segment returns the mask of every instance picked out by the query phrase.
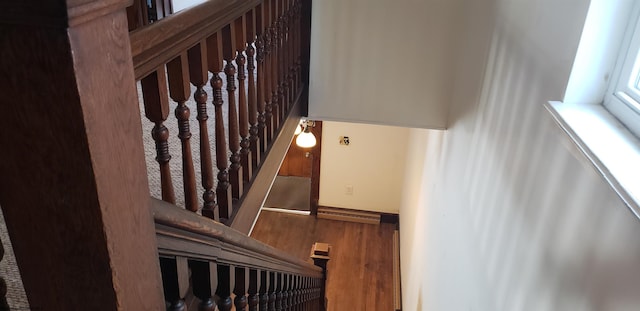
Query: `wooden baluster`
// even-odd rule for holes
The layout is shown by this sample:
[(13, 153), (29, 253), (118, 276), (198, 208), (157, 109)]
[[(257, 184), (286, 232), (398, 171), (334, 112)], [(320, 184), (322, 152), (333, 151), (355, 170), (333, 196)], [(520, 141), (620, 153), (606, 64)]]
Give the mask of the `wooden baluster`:
[(261, 271), (254, 269), (249, 269), (249, 283), (247, 292), (249, 296), (248, 297), (248, 306), (249, 311), (258, 311), (260, 300), (259, 293), (258, 293), (261, 281)]
[(281, 279), (282, 281), (280, 289), (281, 297), (280, 299), (281, 303), (281, 310), (289, 310), (290, 305), (289, 304), (289, 285), (290, 287), (289, 279), (289, 275), (285, 273), (281, 274)]
[(223, 106), (222, 90), (223, 82), (219, 75), (220, 70), (222, 67), (222, 46), (219, 32), (207, 38), (207, 62), (208, 70), (214, 74), (210, 83), (213, 89), (213, 104), (215, 108), (215, 134), (216, 156), (216, 164), (219, 171), (217, 176), (218, 180), (216, 193), (219, 209), (219, 216), (221, 221), (227, 220), (231, 217), (232, 211), (232, 197), (231, 188), (229, 182), (227, 147), (222, 104)]
[(300, 302), (301, 306), (300, 309), (303, 310), (307, 310), (307, 285), (306, 283), (307, 277), (303, 276), (301, 276), (301, 287), (300, 291), (301, 295), (300, 296)]
[(285, 107), (284, 116), (286, 116), (292, 103), (291, 88), (292, 87), (290, 79), (290, 62), (289, 62), (291, 53), (290, 48), (290, 41), (291, 37), (290, 30), (291, 30), (290, 25), (291, 21), (290, 10), (290, 6), (291, 2), (288, 0), (284, 0), (283, 11), (283, 48), (284, 52), (283, 63), (283, 69), (284, 87)]
[(302, 278), (302, 283), (301, 294), (302, 292), (301, 298), (301, 302), (302, 306), (301, 309), (303, 310), (307, 310), (309, 309), (308, 298), (308, 277), (304, 276)]
[(302, 4), (300, 0), (297, 0), (296, 11), (296, 21), (297, 23), (295, 27), (295, 34), (296, 38), (295, 47), (295, 60), (296, 82), (299, 90), (302, 84), (302, 72), (301, 67), (302, 61), (302, 57), (301, 53), (302, 49), (302, 29), (303, 25), (302, 20)]
[(285, 42), (286, 38), (285, 25), (286, 22), (284, 14), (284, 0), (277, 0), (278, 4), (278, 20), (279, 38), (278, 42), (279, 48), (279, 57), (278, 61), (279, 65), (279, 77), (278, 92), (280, 107), (280, 120), (284, 120), (286, 115), (287, 107), (289, 103), (287, 100), (286, 95), (287, 81), (286, 77), (285, 62), (286, 53)]
[(200, 301), (198, 308), (199, 311), (212, 311), (216, 310), (216, 305), (214, 296), (217, 289), (218, 279), (217, 264), (213, 262), (197, 261), (190, 261), (191, 272), (191, 276), (193, 284), (193, 293)]
[(276, 311), (277, 309), (276, 302), (277, 294), (276, 296), (277, 287), (276, 289), (277, 283), (277, 273), (273, 272), (269, 272), (270, 276), (269, 277), (269, 286), (268, 293), (269, 291), (268, 304), (268, 310), (271, 311)]
[(267, 79), (265, 59), (265, 43), (266, 37), (264, 31), (264, 21), (265, 23), (264, 14), (265, 6), (262, 4), (257, 6), (255, 11), (256, 25), (256, 31), (257, 39), (256, 43), (257, 53), (256, 57), (257, 63), (257, 93), (258, 133), (260, 154), (264, 153), (267, 148), (266, 123), (265, 108), (265, 99), (266, 85), (265, 80)]
[(241, 267), (235, 267), (235, 284), (233, 292), (235, 295), (234, 303), (236, 311), (245, 311), (248, 303), (246, 293), (247, 295), (247, 287), (249, 283), (249, 273), (247, 272), (247, 268)]
[(267, 311), (269, 307), (269, 286), (271, 278), (270, 279), (270, 275), (271, 274), (266, 271), (260, 271), (260, 281), (261, 279), (259, 290), (259, 300), (260, 298), (259, 307), (259, 311)]
[(271, 75), (271, 106), (273, 123), (272, 128), (272, 136), (279, 129), (280, 123), (279, 96), (279, 53), (280, 53), (278, 45), (279, 39), (279, 33), (277, 15), (277, 0), (270, 1), (271, 7), (270, 13), (271, 17)]
[(283, 309), (286, 310), (291, 310), (292, 308), (292, 275), (288, 274), (284, 274), (284, 283), (285, 285), (283, 289)]
[(170, 305), (166, 310), (175, 311), (186, 311), (186, 306), (184, 302), (184, 298), (189, 288), (189, 275), (187, 259), (183, 257), (169, 258), (165, 257), (161, 257), (160, 260), (161, 273), (165, 298), (168, 301)]
[(254, 11), (249, 11), (246, 15), (246, 25), (247, 47), (246, 53), (247, 57), (248, 85), (248, 108), (249, 136), (251, 157), (250, 164), (246, 166), (251, 168), (252, 173), (256, 171), (260, 162), (260, 147), (258, 121), (258, 105), (256, 91), (256, 86), (255, 71), (256, 67), (255, 62), (255, 55), (256, 51), (254, 46), (256, 33), (256, 24)]
[(279, 311), (284, 310), (283, 305), (283, 297), (284, 281), (283, 274), (281, 273), (276, 273), (275, 295), (275, 306), (277, 311)]
[(297, 91), (295, 80), (295, 41), (296, 20), (295, 11), (295, 0), (290, 0), (288, 12), (289, 16), (289, 25), (288, 36), (289, 40), (288, 45), (288, 58), (289, 74), (290, 92), (291, 106), (296, 99)]
[(265, 0), (263, 6), (265, 30), (264, 35), (265, 70), (264, 81), (265, 118), (266, 118), (265, 129), (267, 136), (267, 147), (273, 139), (273, 98), (271, 94), (273, 90), (273, 61), (272, 63), (273, 55), (273, 29), (271, 26), (272, 21), (271, 12), (271, 0)]
[(212, 219), (219, 220), (219, 215), (215, 200), (215, 192), (212, 190), (214, 185), (213, 168), (210, 143), (207, 123), (209, 117), (207, 113), (207, 94), (204, 87), (208, 80), (208, 72), (206, 64), (206, 42), (204, 41), (188, 50), (188, 57), (190, 80), (193, 85), (197, 87), (194, 96), (196, 102), (197, 112), (197, 119), (199, 123), (200, 149), (201, 177), (202, 185), (204, 189), (203, 196), (203, 202), (202, 215)]
[(290, 295), (292, 310), (298, 310), (299, 308), (299, 287), (300, 289), (299, 277), (298, 275), (294, 275), (293, 277), (292, 275), (292, 290), (290, 294)]
[(190, 87), (188, 79), (188, 68), (187, 53), (183, 52), (177, 57), (167, 63), (167, 69), (169, 90), (170, 96), (178, 104), (175, 110), (175, 115), (178, 121), (178, 128), (179, 132), (178, 136), (181, 141), (182, 153), (183, 187), (184, 187), (185, 203), (186, 209), (194, 212), (198, 210), (198, 201), (197, 197), (195, 176), (190, 139), (192, 135), (190, 131), (189, 121), (190, 117), (190, 110), (185, 104), (190, 95)]
[(226, 62), (224, 70), (227, 79), (228, 111), (229, 151), (231, 151), (229, 173), (229, 180), (231, 184), (233, 199), (239, 199), (242, 195), (243, 191), (242, 176), (242, 169), (241, 160), (239, 152), (240, 148), (238, 116), (235, 98), (235, 89), (236, 91), (235, 80), (236, 69), (232, 62), (235, 59), (236, 47), (235, 37), (233, 35), (235, 27), (233, 23), (226, 26), (222, 29), (222, 39), (223, 57)]
[(307, 304), (307, 281), (307, 277), (303, 276), (301, 278), (302, 285), (301, 292), (301, 308), (302, 310), (306, 310), (308, 309)]
[[(265, 65), (264, 97), (265, 103), (265, 132), (266, 140), (265, 145), (268, 147), (273, 139), (274, 132), (272, 92), (273, 86), (272, 87), (273, 71), (272, 60), (273, 56), (272, 47), (272, 30), (269, 25), (265, 30), (265, 45), (264, 49), (265, 59), (264, 61)], [(267, 16), (270, 16), (269, 11), (269, 1), (264, 1)]]
[(167, 119), (169, 111), (168, 92), (166, 85), (166, 75), (164, 69), (159, 69), (149, 75), (141, 80), (142, 91), (146, 117), (155, 124), (151, 133), (156, 145), (156, 160), (159, 164), (160, 170), (162, 200), (170, 203), (175, 204), (175, 195), (171, 175), (169, 163), (171, 158), (168, 145), (169, 131), (163, 123)]
[(247, 100), (247, 95), (245, 83), (246, 77), (245, 68), (247, 59), (244, 54), (244, 50), (246, 50), (246, 27), (245, 16), (242, 16), (235, 20), (235, 28), (234, 30), (237, 44), (235, 61), (238, 68), (238, 102), (239, 118), (240, 148), (240, 157), (243, 175), (242, 180), (246, 186), (250, 181), (252, 176), (251, 155), (249, 135), (249, 108)]
[(312, 289), (311, 294), (312, 304), (314, 305), (314, 309), (319, 310), (320, 310), (320, 303), (321, 303), (319, 299), (320, 297), (320, 291), (317, 279), (312, 279), (311, 288)]
[(231, 297), (231, 292), (233, 276), (233, 267), (221, 265), (218, 265), (218, 286), (215, 294), (219, 297), (218, 306), (219, 311), (229, 311), (233, 308), (233, 303)]

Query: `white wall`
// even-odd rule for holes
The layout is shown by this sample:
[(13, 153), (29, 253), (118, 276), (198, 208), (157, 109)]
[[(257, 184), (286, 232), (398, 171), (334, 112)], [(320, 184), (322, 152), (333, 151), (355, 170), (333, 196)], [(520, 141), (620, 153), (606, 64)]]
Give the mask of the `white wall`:
[(187, 8), (197, 5), (206, 1), (207, 0), (172, 0), (172, 4), (173, 12), (178, 12)]
[[(323, 125), (320, 182), (319, 205), (344, 208), (391, 213), (398, 213), (401, 199), (404, 171), (404, 160), (403, 155), (407, 147), (409, 128), (324, 121)], [(338, 144), (340, 136), (348, 136), (351, 142), (348, 146)], [(354, 192), (350, 195), (345, 193), (345, 188), (348, 184), (352, 187)]]
[(449, 130), (442, 132), (412, 131), (410, 145), (423, 150), (408, 154), (408, 162), (415, 163), (407, 172), (406, 184), (419, 186), (406, 188), (407, 197), (400, 209), (403, 310), (637, 310), (640, 305), (640, 223), (561, 133), (541, 105), (548, 100), (562, 100), (589, 0), (465, 0), (466, 22), (453, 94)]
[(461, 20), (459, 16), (461, 0), (323, 0), (313, 2), (311, 47), (309, 116), (313, 119), (356, 122), (426, 128), (445, 128), (451, 95), (453, 56), (455, 52), (455, 40)]

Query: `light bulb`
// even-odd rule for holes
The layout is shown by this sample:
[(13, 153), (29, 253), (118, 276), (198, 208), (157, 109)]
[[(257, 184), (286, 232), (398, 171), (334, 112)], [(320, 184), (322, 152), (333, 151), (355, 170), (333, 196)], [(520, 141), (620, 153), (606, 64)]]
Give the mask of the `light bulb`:
[(302, 148), (311, 148), (315, 146), (316, 144), (316, 139), (314, 135), (310, 132), (309, 131), (307, 127), (304, 132), (300, 133), (296, 139), (296, 145)]

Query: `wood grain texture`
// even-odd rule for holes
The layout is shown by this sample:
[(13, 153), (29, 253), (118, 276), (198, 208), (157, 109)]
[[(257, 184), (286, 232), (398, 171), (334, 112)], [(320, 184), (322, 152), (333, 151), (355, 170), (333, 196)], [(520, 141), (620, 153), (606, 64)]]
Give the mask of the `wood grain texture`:
[(328, 310), (345, 310), (345, 306), (351, 310), (392, 310), (393, 306), (393, 247), (392, 243), (395, 226), (390, 224), (371, 225), (320, 219), (308, 216), (262, 211), (252, 233), (251, 237), (291, 254), (301, 259), (308, 259), (311, 246), (318, 241), (331, 244), (331, 258), (328, 263), (328, 277), (326, 293), (328, 301)]
[(195, 45), (201, 40), (220, 30), (231, 21), (241, 16), (261, 2), (260, 0), (252, 0), (248, 1), (240, 0), (210, 0), (190, 9), (182, 11), (161, 20), (147, 27), (142, 28), (131, 33), (131, 47), (135, 70), (136, 79), (143, 77), (158, 67), (168, 62), (179, 54)]
[(293, 273), (314, 277), (320, 277), (320, 269), (305, 261), (253, 239), (220, 223), (174, 207), (173, 205), (156, 199), (152, 199), (152, 206), (158, 234), (158, 247), (160, 254), (214, 260), (219, 263), (244, 267), (248, 267)]
[(155, 237), (149, 206), (148, 187), (141, 138), (141, 125), (135, 91), (125, 11), (123, 10), (71, 28), (17, 27), (0, 24), (0, 44), (3, 48), (3, 56), (0, 62), (0, 88), (3, 95), (0, 101), (0, 113), (3, 117), (0, 133), (0, 148), (3, 152), (0, 167), (0, 199), (18, 263), (31, 307), (44, 310), (159, 310), (164, 309)]

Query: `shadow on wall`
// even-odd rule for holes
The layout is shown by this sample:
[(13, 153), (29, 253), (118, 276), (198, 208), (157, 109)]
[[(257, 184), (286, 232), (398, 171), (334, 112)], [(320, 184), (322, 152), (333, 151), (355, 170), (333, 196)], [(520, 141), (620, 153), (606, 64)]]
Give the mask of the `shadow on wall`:
[[(562, 99), (589, 1), (515, 0), (498, 2), (487, 11), (495, 13), (495, 24), (478, 17), (465, 28), (481, 23), (472, 33), (483, 34), (481, 27), (490, 27), (486, 59), (468, 46), (460, 55), (469, 55), (474, 60), (464, 60), (462, 64), (482, 61), (481, 75), (465, 76), (459, 70), (449, 128), (444, 135), (442, 150), (424, 150), (426, 162), (436, 161), (437, 171), (428, 172), (421, 182), (422, 193), (427, 193), (426, 199), (401, 209), (401, 229), (404, 241), (416, 241), (424, 250), (409, 263), (403, 260), (403, 279), (415, 272), (422, 275), (413, 277), (421, 283), (402, 288), (405, 307), (418, 305), (426, 310), (635, 310), (640, 304), (640, 271), (637, 267), (640, 262), (640, 223), (594, 170), (575, 157), (571, 146), (542, 106), (546, 101)], [(495, 3), (490, 1), (469, 2), (471, 7)], [(417, 219), (407, 218), (413, 208)], [(424, 293), (415, 290), (426, 288)]]

